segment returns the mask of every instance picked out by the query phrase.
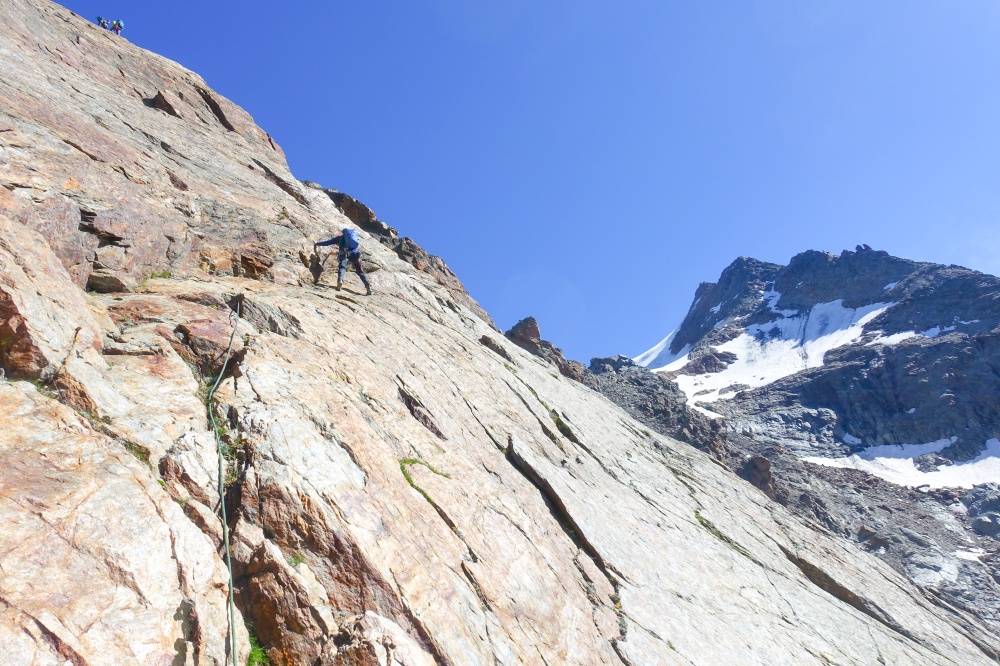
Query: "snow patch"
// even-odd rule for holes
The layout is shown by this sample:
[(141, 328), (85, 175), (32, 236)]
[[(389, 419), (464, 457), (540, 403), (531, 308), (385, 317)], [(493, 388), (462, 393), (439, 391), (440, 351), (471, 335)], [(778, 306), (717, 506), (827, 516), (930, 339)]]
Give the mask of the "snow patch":
[(885, 336), (882, 331), (879, 331), (877, 337), (869, 342), (868, 342), (866, 346), (880, 345), (894, 345), (911, 338), (918, 337), (917, 333), (913, 331), (903, 332)]
[(723, 418), (722, 415), (707, 409), (696, 403), (689, 405), (695, 410), (710, 418), (715, 419)]
[(986, 442), (986, 449), (975, 459), (942, 467), (935, 471), (923, 472), (914, 465), (914, 458), (927, 453), (939, 452), (958, 438), (954, 437), (924, 444), (885, 445), (872, 447), (853, 455), (841, 458), (805, 457), (805, 461), (825, 466), (860, 470), (901, 486), (915, 487), (926, 486), (930, 488), (955, 487), (970, 488), (981, 483), (1000, 482), (1000, 439), (991, 439)]
[(775, 291), (773, 287), (763, 293), (764, 304), (767, 306), (770, 311), (780, 315), (783, 317), (790, 317), (795, 315), (799, 312), (796, 310), (780, 310), (775, 306), (781, 297), (781, 293)]
[(896, 282), (892, 282), (887, 284), (883, 287), (883, 290), (889, 290), (893, 288), (900, 283), (897, 280)]
[[(695, 376), (681, 375), (676, 381), (687, 397), (688, 404), (715, 402), (728, 388), (730, 393), (737, 384), (753, 388), (763, 386), (803, 370), (822, 366), (825, 354), (830, 350), (853, 343), (861, 337), (864, 325), (891, 307), (894, 303), (877, 303), (854, 309), (843, 307), (841, 299), (833, 302), (817, 304), (807, 313), (790, 317), (783, 317), (767, 323), (748, 326), (741, 335), (715, 348), (721, 352), (730, 352), (736, 355), (736, 360), (721, 372)], [(777, 292), (768, 292), (771, 302), (778, 297)]]
[(680, 350), (674, 359), (665, 365), (653, 369), (654, 372), (668, 372), (678, 370), (686, 365), (689, 360), (689, 353), (692, 345), (688, 344)]
[(719, 303), (719, 304), (711, 308), (710, 311), (712, 314), (716, 314), (721, 310), (722, 304), (723, 303)]
[(911, 408), (906, 411), (907, 414), (911, 414), (915, 413), (916, 409), (917, 408)]
[(957, 440), (957, 436), (949, 438), (945, 438), (928, 443), (920, 444), (895, 444), (879, 445), (870, 447), (855, 455), (868, 460), (874, 460), (878, 458), (893, 458), (902, 459), (913, 458), (930, 453), (937, 453)]
[[(954, 331), (957, 325), (945, 326), (937, 325), (920, 332), (912, 331), (902, 332), (886, 336), (883, 331), (878, 331), (877, 337), (866, 344), (869, 346), (874, 345), (893, 345), (908, 339), (919, 336), (929, 338), (933, 338), (937, 337), (943, 333)], [(968, 321), (960, 320), (956, 317), (954, 320), (956, 324), (967, 325), (979, 323), (979, 320), (972, 320)]]
[(921, 332), (919, 332), (919, 335), (930, 338), (934, 338), (938, 336), (943, 332), (947, 332), (955, 330), (955, 326), (949, 326), (945, 327), (935, 326), (931, 328)]
[(958, 550), (954, 552), (954, 556), (960, 559), (973, 562), (981, 563), (980, 557), (986, 554), (985, 550), (978, 548), (967, 550)]
[(842, 439), (846, 444), (854, 446), (860, 445), (863, 443), (861, 439), (854, 436), (848, 433), (845, 433)]
[(655, 370), (671, 370), (681, 368), (687, 361), (687, 356), (691, 346), (687, 345), (675, 354), (671, 353), (669, 347), (677, 333), (676, 329), (652, 348), (632, 359), (636, 364)]

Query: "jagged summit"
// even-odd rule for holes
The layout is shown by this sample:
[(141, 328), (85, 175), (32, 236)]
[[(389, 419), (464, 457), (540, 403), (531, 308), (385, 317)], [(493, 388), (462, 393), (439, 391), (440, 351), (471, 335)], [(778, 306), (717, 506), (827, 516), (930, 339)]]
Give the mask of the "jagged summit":
[[(978, 456), (1000, 432), (1000, 423), (992, 406), (1000, 389), (992, 369), (997, 366), (996, 348), (1000, 323), (1000, 279), (961, 267), (906, 260), (860, 246), (858, 251), (845, 250), (839, 256), (815, 251), (802, 252), (783, 267), (740, 257), (724, 271), (718, 283), (701, 284), (688, 314), (676, 332), (636, 359), (639, 364), (674, 376), (691, 405), (731, 416), (752, 430), (800, 443), (803, 454), (852, 453), (873, 445), (949, 442), (936, 448), (958, 462)], [(790, 400), (814, 416), (809, 427), (781, 406)]]
[[(844, 250), (839, 256), (812, 250), (795, 255), (786, 267), (742, 256), (724, 269), (717, 283), (703, 282), (696, 291), (692, 306), (669, 342), (662, 341), (652, 349), (637, 357), (637, 361), (652, 369), (660, 368), (687, 353), (699, 342), (723, 340), (725, 333), (711, 333), (728, 322), (749, 325), (772, 321), (775, 313), (805, 311), (818, 304), (842, 300), (845, 307), (853, 309), (885, 300), (890, 295), (896, 302), (927, 297), (927, 288), (942, 289), (956, 277), (964, 283), (974, 284), (985, 278), (985, 292), (992, 288), (987, 276), (955, 266), (944, 266), (894, 257), (883, 251), (865, 250), (860, 245), (858, 251)], [(927, 316), (912, 308), (895, 310), (891, 329), (928, 320)], [(990, 302), (956, 303), (952, 307), (963, 318), (977, 309), (994, 307)], [(941, 300), (949, 294), (942, 292), (934, 295)], [(888, 285), (899, 288), (889, 293)]]
[(930, 593), (1000, 629), (1000, 596), (994, 581), (1000, 580), (1000, 512), (996, 501), (1000, 469), (1000, 279), (960, 267), (912, 261), (860, 246), (837, 255), (814, 251), (798, 254), (784, 267), (741, 257), (724, 271), (718, 283), (702, 283), (681, 327), (635, 361), (655, 372), (610, 359), (595, 359), (589, 383), (650, 427), (707, 450), (752, 483), (802, 516), (819, 521), (848, 541), (877, 554)]
[[(8, 664), (245, 664), (252, 631), (275, 666), (592, 664), (855, 663), (988, 664), (998, 652), (995, 637), (975, 619), (928, 601), (910, 581), (880, 561), (796, 516), (689, 445), (648, 431), (612, 403), (498, 333), (442, 262), (392, 233), (360, 204), (294, 179), (278, 147), (243, 112), (185, 69), (115, 37), (46, 0), (1, 0), (0, 34), (0, 363), (10, 381), (0, 381), (0, 644)], [(346, 227), (358, 227), (375, 295), (312, 284), (312, 241)], [(235, 595), (235, 634), (230, 636), (227, 594)], [(232, 587), (222, 553), (232, 548)], [(228, 508), (227, 540), (218, 512)]]

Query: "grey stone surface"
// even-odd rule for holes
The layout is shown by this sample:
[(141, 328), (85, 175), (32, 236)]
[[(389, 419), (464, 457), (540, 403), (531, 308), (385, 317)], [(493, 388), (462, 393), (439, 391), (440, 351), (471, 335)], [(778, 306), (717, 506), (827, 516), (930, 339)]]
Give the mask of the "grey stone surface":
[(974, 488), (961, 497), (961, 501), (967, 508), (969, 515), (974, 516), (989, 512), (1000, 512), (1000, 484), (994, 483), (983, 484)]
[[(379, 266), (373, 297), (312, 282), (307, 258), (313, 241), (355, 223), (329, 194), (294, 179), (272, 138), (195, 74), (119, 39), (46, 0), (0, 0), (0, 317), (16, 348), (0, 357), (9, 375), (38, 380), (0, 383), (0, 565), (0, 646), (9, 663), (222, 665), (227, 645), (226, 581), (219, 507), (228, 508), (237, 610), (237, 663), (246, 663), (248, 620), (275, 666), (393, 665), (841, 663), (989, 664), (998, 642), (977, 619), (948, 601), (929, 601), (918, 587), (880, 560), (790, 512), (698, 450), (648, 429), (599, 394), (556, 373), (554, 365), (510, 342), (455, 296), (460, 284), (407, 243), (402, 254), (362, 229), (363, 246)], [(115, 271), (136, 281), (135, 291), (87, 295), (81, 289), (95, 270)], [(913, 578), (951, 577), (950, 561), (926, 551)], [(781, 482), (779, 466), (750, 458), (746, 474), (764, 488)], [(219, 390), (206, 405), (207, 387), (221, 375)]]

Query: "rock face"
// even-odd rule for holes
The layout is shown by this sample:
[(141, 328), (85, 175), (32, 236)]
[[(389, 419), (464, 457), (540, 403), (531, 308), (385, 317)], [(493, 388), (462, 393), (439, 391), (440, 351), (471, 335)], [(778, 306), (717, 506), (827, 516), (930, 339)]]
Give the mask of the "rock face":
[[(996, 641), (976, 621), (925, 598), (911, 582), (875, 557), (792, 514), (695, 448), (649, 431), (595, 391), (554, 373), (550, 364), (504, 338), (458, 294), (460, 288), (381, 243), (326, 193), (293, 179), (277, 146), (246, 114), (181, 67), (143, 51), (44, 0), (1, 0), (0, 35), (0, 208), (3, 212), (0, 330), (11, 336), (0, 391), (0, 503), (5, 529), (0, 536), (0, 645), (13, 664), (223, 664), (229, 641), (223, 531), (217, 512), (226, 506), (235, 585), (237, 662), (246, 663), (248, 626), (275, 664), (447, 664), (992, 663)], [(374, 296), (312, 284), (308, 259), (313, 240), (354, 224), (373, 263)]]
[[(72, 279), (39, 234), (12, 221), (0, 213), (0, 269), (4, 278), (0, 285), (0, 364), (11, 378), (32, 378), (51, 377), (65, 361), (67, 352), (79, 339), (80, 331), (87, 330), (92, 343), (100, 344), (92, 333), (100, 329), (82, 294), (78, 289), (53, 289), (52, 285), (64, 285)], [(32, 313), (29, 318), (21, 313)]]
[[(0, 505), (4, 528), (0, 561), (4, 574), (0, 584), (0, 639), (7, 663), (141, 664), (184, 663), (221, 664), (225, 663), (226, 599), (227, 574), (210, 542), (157, 484), (150, 470), (117, 442), (94, 429), (86, 419), (25, 383), (0, 384), (0, 410), (3, 414), (4, 437), (0, 438)], [(239, 659), (246, 659), (246, 633), (239, 627)]]
[(913, 262), (861, 247), (834, 257), (817, 251), (800, 254), (784, 267), (741, 257), (723, 272), (718, 283), (702, 283), (681, 327), (632, 364), (595, 358), (588, 383), (652, 428), (710, 452), (735, 472), (796, 513), (878, 555), (938, 599), (984, 623), (993, 632), (1000, 632), (1000, 573), (995, 512), (991, 500), (997, 478), (1000, 425), (997, 409), (1000, 326), (1000, 279), (958, 267)]

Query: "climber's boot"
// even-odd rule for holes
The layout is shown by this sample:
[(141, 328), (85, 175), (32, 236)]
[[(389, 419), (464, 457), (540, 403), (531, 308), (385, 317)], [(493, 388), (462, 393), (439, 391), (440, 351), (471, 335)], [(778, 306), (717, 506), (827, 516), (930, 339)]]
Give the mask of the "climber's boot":
[(338, 280), (338, 281), (335, 288), (336, 288), (337, 291), (341, 291), (342, 285), (342, 281)]
[(370, 286), (367, 286), (366, 289), (367, 289), (366, 294), (367, 295), (369, 296), (372, 295), (372, 290)]

